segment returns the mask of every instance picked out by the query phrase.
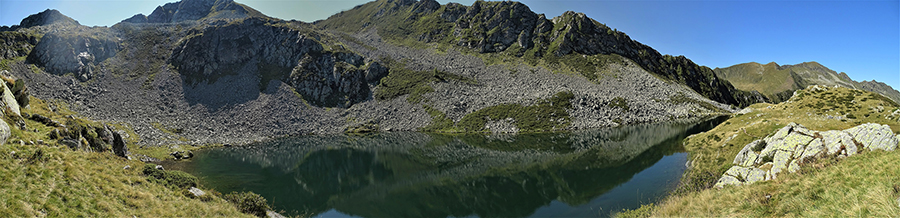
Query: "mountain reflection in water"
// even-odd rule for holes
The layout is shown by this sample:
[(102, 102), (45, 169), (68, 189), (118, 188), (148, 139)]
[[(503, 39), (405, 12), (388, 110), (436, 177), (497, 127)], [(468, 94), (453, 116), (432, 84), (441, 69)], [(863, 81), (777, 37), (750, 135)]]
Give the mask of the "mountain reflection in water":
[[(211, 149), (198, 152), (194, 160), (176, 163), (173, 168), (185, 170), (201, 177), (207, 187), (225, 193), (233, 191), (252, 191), (265, 197), (279, 210), (286, 211), (287, 215), (319, 215), (323, 213), (367, 217), (457, 217), (468, 216), (491, 217), (566, 216), (607, 216), (624, 208), (632, 209), (657, 200), (671, 190), (681, 177), (686, 159), (680, 141), (688, 135), (711, 129), (725, 119), (718, 118), (696, 123), (668, 123), (572, 132), (507, 135), (444, 135), (409, 132), (380, 134), (365, 136), (329, 135), (288, 138), (249, 146)], [(646, 176), (635, 176), (643, 171)]]

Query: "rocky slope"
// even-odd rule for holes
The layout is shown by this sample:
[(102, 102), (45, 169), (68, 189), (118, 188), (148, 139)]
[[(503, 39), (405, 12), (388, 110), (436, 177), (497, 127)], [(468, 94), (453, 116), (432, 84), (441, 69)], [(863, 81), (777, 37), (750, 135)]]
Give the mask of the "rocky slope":
[(864, 81), (860, 82), (854, 81), (844, 72), (838, 73), (816, 62), (809, 62), (793, 65), (779, 65), (773, 62), (764, 65), (753, 62), (735, 65), (725, 68), (715, 68), (715, 72), (719, 77), (729, 81), (738, 89), (749, 91), (757, 91), (765, 95), (775, 103), (787, 100), (795, 90), (802, 89), (810, 85), (838, 86), (858, 89), (875, 92), (883, 95), (896, 102), (900, 102), (900, 92), (883, 83), (875, 81)]
[[(661, 54), (650, 47), (631, 39), (625, 34), (587, 17), (583, 14), (570, 11), (549, 20), (545, 15), (535, 13), (522, 3), (508, 1), (498, 2), (488, 2), (478, 1), (469, 6), (453, 3), (442, 5), (433, 0), (387, 0), (371, 2), (340, 13), (315, 23), (323, 28), (351, 32), (363, 31), (371, 26), (382, 36), (390, 40), (446, 44), (458, 46), (480, 53), (502, 53), (517, 57), (527, 62), (541, 59), (553, 63), (561, 62), (576, 68), (583, 68), (586, 62), (590, 65), (602, 65), (578, 57), (614, 54), (624, 57), (651, 73), (671, 81), (686, 85), (695, 91), (710, 99), (727, 104), (744, 106), (760, 101), (760, 95), (735, 90), (727, 81), (719, 80), (711, 69), (696, 64), (682, 56), (675, 57)], [(595, 69), (583, 69), (581, 74), (593, 74)]]
[[(764, 99), (732, 88), (726, 81), (718, 79), (709, 68), (698, 66), (683, 57), (664, 56), (618, 32), (580, 14), (568, 13), (549, 21), (518, 2), (479, 2), (472, 6), (440, 5), (433, 1), (377, 1), (314, 24), (274, 19), (233, 1), (188, 0), (162, 5), (144, 20), (141, 14), (109, 27), (87, 27), (70, 22), (61, 22), (52, 10), (34, 16), (54, 18), (35, 21), (38, 26), (6, 28), (2, 67), (30, 83), (32, 94), (45, 99), (56, 99), (89, 118), (125, 124), (140, 136), (140, 145), (224, 143), (237, 144), (284, 136), (317, 133), (385, 131), (506, 132), (582, 129), (677, 120), (695, 120), (732, 111), (732, 105), (744, 105)], [(392, 25), (392, 19), (408, 20), (414, 24), (443, 26), (428, 34), (397, 33), (379, 28)], [(384, 17), (347, 23), (352, 31), (334, 27), (341, 16)], [(380, 9), (374, 14), (357, 10), (374, 6)], [(500, 11), (512, 13), (513, 17), (490, 17)], [(461, 34), (447, 35), (457, 29)]]

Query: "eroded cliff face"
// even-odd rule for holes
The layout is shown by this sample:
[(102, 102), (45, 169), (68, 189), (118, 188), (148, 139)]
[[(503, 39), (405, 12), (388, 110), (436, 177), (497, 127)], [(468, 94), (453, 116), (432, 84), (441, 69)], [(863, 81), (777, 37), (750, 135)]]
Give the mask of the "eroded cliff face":
[(93, 77), (95, 67), (105, 60), (116, 55), (119, 49), (119, 39), (112, 34), (108, 28), (102, 27), (84, 29), (73, 32), (55, 32), (44, 35), (27, 58), (32, 62), (44, 67), (46, 71), (54, 74), (61, 75), (72, 73), (77, 78), (83, 82), (89, 80)]
[(205, 28), (192, 30), (175, 46), (170, 61), (177, 71), (185, 77), (187, 83), (194, 84), (201, 82), (214, 83), (219, 77), (238, 74), (242, 70), (248, 70), (259, 76), (259, 88), (263, 91), (271, 80), (279, 80), (290, 84), (301, 95), (316, 106), (337, 107), (347, 107), (371, 98), (371, 85), (386, 75), (387, 69), (379, 64), (347, 50), (341, 51), (327, 50), (310, 30), (280, 22), (272, 22), (259, 18), (251, 18), (239, 22), (209, 26)]

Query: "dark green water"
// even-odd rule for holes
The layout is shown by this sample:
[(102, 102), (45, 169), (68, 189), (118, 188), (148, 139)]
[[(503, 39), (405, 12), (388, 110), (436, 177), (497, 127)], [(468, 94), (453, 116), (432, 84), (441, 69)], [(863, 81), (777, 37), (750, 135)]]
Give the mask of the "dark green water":
[(328, 135), (291, 138), (249, 146), (203, 150), (191, 161), (178, 163), (169, 167), (187, 171), (202, 178), (205, 186), (223, 193), (234, 191), (252, 191), (266, 197), (278, 211), (285, 211), (287, 215), (311, 215), (328, 217), (605, 217), (623, 209), (632, 209), (658, 200), (675, 187), (685, 169), (686, 155), (681, 147), (681, 140), (691, 134), (708, 130), (724, 120), (720, 118), (691, 124), (658, 124), (576, 132), (490, 136), (480, 135), (453, 136), (418, 133), (391, 133), (363, 136)]

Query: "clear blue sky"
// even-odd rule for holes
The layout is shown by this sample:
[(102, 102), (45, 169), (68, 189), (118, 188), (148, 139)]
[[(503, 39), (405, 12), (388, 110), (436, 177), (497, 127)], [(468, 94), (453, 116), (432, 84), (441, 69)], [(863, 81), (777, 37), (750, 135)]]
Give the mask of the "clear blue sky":
[[(722, 1), (708, 0), (694, 1), (672, 0), (623, 1), (551, 0), (521, 0), (535, 12), (544, 14), (551, 18), (569, 10), (583, 13), (600, 22), (624, 32), (633, 38), (656, 49), (664, 54), (683, 55), (700, 64), (715, 68), (748, 62), (794, 64), (809, 61), (816, 61), (837, 72), (847, 72), (853, 80), (875, 80), (887, 83), (896, 89), (900, 86), (900, 6), (899, 0), (875, 1), (791, 1), (755, 0)], [(86, 25), (110, 26), (137, 13), (150, 14), (157, 6), (173, 0), (80, 0), (0, 0), (0, 25), (14, 25), (27, 15), (54, 8)], [(314, 21), (365, 2), (360, 0), (236, 0), (271, 16), (289, 20)], [(473, 0), (452, 1), (470, 6)], [(451, 1), (438, 0), (443, 4)]]

